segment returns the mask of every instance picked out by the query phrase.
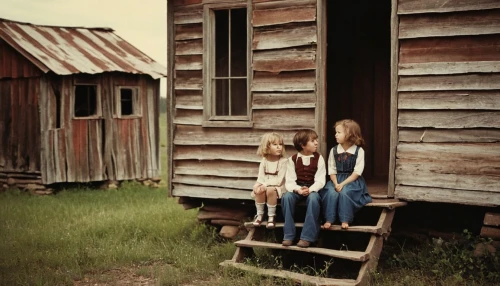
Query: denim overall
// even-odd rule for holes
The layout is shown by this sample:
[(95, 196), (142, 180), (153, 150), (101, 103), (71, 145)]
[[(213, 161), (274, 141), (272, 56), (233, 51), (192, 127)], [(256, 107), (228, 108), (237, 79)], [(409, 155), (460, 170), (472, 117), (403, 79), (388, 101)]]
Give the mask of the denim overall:
[[(334, 224), (337, 214), (340, 221), (350, 223), (354, 220), (354, 214), (366, 204), (372, 202), (372, 199), (368, 192), (366, 183), (363, 177), (359, 176), (354, 182), (349, 183), (343, 187), (341, 191), (337, 192), (331, 180), (326, 184), (325, 188), (329, 194), (329, 202), (325, 208), (325, 219)], [(351, 154), (346, 152), (338, 154), (336, 145), (333, 149), (333, 154), (336, 165), (337, 171), (336, 177), (339, 184), (348, 178), (353, 172), (360, 147), (357, 146), (355, 154)]]

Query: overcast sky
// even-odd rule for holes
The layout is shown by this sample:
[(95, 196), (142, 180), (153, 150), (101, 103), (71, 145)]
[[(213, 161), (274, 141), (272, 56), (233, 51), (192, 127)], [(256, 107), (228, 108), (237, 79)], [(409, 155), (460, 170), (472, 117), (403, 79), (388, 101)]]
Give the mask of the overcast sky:
[[(166, 0), (38, 0), (1, 0), (0, 18), (35, 24), (44, 25), (91, 27), (105, 27), (112, 28), (116, 34), (164, 66), (166, 66)], [(165, 97), (165, 78), (161, 82), (161, 95)]]

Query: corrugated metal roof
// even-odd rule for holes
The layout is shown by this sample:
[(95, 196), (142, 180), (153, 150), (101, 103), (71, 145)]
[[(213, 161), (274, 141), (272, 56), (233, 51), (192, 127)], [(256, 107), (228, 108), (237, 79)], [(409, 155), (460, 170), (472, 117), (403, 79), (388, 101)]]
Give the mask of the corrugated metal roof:
[(8, 20), (0, 18), (0, 38), (6, 42), (31, 61), (44, 72), (51, 71), (60, 75), (67, 75), (77, 73), (85, 73), (92, 74), (115, 71), (138, 74), (149, 74), (155, 79), (166, 76), (166, 68), (161, 65), (115, 34), (113, 30), (109, 28), (64, 27), (36, 25)]

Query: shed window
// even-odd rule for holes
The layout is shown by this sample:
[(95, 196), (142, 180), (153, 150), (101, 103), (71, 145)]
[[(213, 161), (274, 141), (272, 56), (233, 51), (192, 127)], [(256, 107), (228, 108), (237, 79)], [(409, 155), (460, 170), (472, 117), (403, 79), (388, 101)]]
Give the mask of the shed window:
[(98, 85), (75, 85), (74, 110), (74, 117), (89, 117), (96, 116), (100, 115), (99, 106)]
[(208, 7), (205, 12), (209, 20), (205, 34), (205, 40), (208, 45), (208, 53), (209, 61), (205, 62), (205, 69), (207, 72), (204, 79), (206, 87), (204, 90), (206, 100), (204, 104), (204, 126), (209, 126), (210, 122), (223, 121), (237, 121), (234, 123), (249, 122), (250, 118), (250, 111), (248, 65), (249, 60), (248, 19), (246, 3), (243, 8), (240, 3), (230, 8)]
[(141, 115), (141, 110), (139, 94), (137, 87), (118, 87), (117, 96), (118, 94), (116, 110), (119, 117), (133, 116), (137, 116)]

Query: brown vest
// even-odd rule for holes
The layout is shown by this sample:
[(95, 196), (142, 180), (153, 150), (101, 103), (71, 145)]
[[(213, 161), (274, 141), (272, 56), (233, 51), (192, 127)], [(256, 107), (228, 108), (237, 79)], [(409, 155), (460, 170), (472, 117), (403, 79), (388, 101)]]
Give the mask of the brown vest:
[(314, 157), (310, 159), (310, 163), (308, 166), (304, 166), (301, 156), (297, 159), (298, 155), (296, 154), (291, 157), (293, 161), (295, 166), (295, 170), (297, 177), (296, 183), (300, 186), (305, 186), (309, 187), (314, 183), (315, 175), (318, 169), (319, 153), (315, 152), (313, 153)]

